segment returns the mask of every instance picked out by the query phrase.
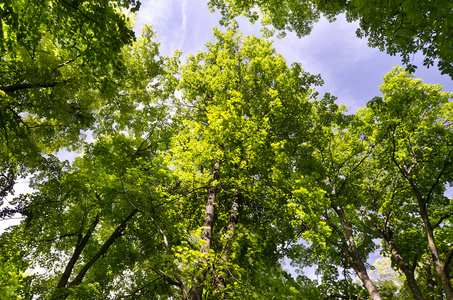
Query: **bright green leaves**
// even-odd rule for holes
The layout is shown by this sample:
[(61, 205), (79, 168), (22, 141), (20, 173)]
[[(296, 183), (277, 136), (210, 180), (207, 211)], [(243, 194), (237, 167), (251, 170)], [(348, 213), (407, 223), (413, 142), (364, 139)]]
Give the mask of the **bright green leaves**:
[[(451, 128), (451, 123), (448, 119), (451, 114), (451, 93), (441, 92), (441, 86), (424, 84), (419, 80), (415, 79), (400, 68), (396, 68), (385, 77), (380, 89), (384, 92), (382, 99), (378, 98), (368, 105), (370, 120), (376, 127), (373, 137), (376, 143), (375, 158), (378, 163), (377, 167), (384, 171), (387, 176), (391, 176), (391, 184), (396, 188), (391, 199), (396, 210), (406, 215), (397, 219), (396, 223), (400, 222), (409, 228), (419, 228), (425, 231), (424, 235), (403, 231), (401, 241), (411, 253), (414, 249), (410, 247), (415, 239), (427, 246), (422, 250), (431, 252), (434, 265), (443, 263), (443, 254), (450, 246), (446, 246), (447, 236), (451, 236), (451, 224), (445, 220), (452, 214), (449, 204), (450, 199), (445, 196), (445, 192), (448, 186), (452, 181), (453, 163), (451, 159), (452, 155), (453, 136)], [(452, 286), (444, 279), (443, 285), (447, 292)], [(436, 268), (439, 277), (446, 276), (443, 270)], [(391, 208), (386, 201), (385, 208)]]
[[(197, 197), (185, 197), (185, 207), (192, 213), (187, 215), (186, 224), (187, 228), (213, 232), (209, 236), (210, 251), (202, 250), (209, 253), (207, 260), (211, 270), (216, 270), (217, 274), (205, 269), (197, 280), (210, 295), (221, 292), (237, 296), (237, 285), (245, 286), (249, 282), (255, 282), (259, 273), (271, 258), (275, 263), (280, 257), (278, 248), (294, 237), (294, 229), (291, 225), (293, 208), (287, 206), (291, 194), (288, 179), (293, 171), (291, 166), (296, 152), (292, 147), (309, 140), (309, 132), (313, 131), (312, 108), (313, 95), (310, 86), (322, 83), (319, 77), (308, 74), (297, 63), (290, 67), (280, 55), (276, 54), (270, 43), (254, 36), (242, 38), (234, 28), (223, 33), (215, 29), (216, 42), (207, 44), (207, 51), (188, 57), (175, 79), (179, 81), (176, 87), (181, 96), (178, 102), (177, 117), (182, 119), (179, 131), (174, 137), (169, 155), (173, 169), (187, 190), (197, 190)], [(226, 286), (212, 286), (212, 280), (218, 275)], [(213, 178), (213, 168), (218, 161), (219, 178)], [(214, 204), (205, 205), (206, 198), (210, 199), (214, 193), (216, 198)], [(214, 225), (203, 226), (205, 220), (212, 220)]]
[[(114, 95), (127, 88), (122, 84), (129, 75), (124, 65), (130, 56), (123, 47), (133, 42), (134, 38), (131, 21), (132, 16), (127, 14), (118, 7), (135, 9), (131, 5), (138, 5), (137, 1), (88, 1), (71, 3), (48, 0), (44, 1), (15, 1), (1, 4), (0, 51), (2, 73), (0, 75), (0, 159), (5, 165), (20, 169), (22, 173), (11, 176), (12, 171), (0, 170), (7, 177), (25, 176), (39, 169), (45, 169), (46, 163), (45, 155), (56, 152), (63, 147), (73, 150), (80, 147), (80, 142), (84, 137), (80, 131), (91, 129), (96, 122), (96, 113), (108, 103), (113, 107)], [(149, 71), (152, 64), (156, 70), (157, 62), (149, 63), (150, 59), (143, 59)], [(151, 60), (158, 53), (156, 49), (146, 52)], [(2, 185), (1, 190), (9, 187)], [(142, 98), (131, 102), (140, 102)], [(157, 75), (155, 70), (150, 73)]]
[(254, 24), (259, 18), (259, 13), (253, 8), (257, 7), (260, 9), (261, 17), (261, 22), (264, 27), (263, 32), (267, 35), (273, 34), (273, 30), (269, 27), (270, 25), (279, 31), (279, 36), (285, 36), (285, 30), (294, 30), (300, 36), (306, 35), (311, 32), (312, 24), (318, 20), (320, 16), (320, 12), (316, 6), (310, 1), (263, 1), (259, 0), (251, 1), (230, 1), (210, 0), (208, 6), (213, 10), (216, 8), (220, 10), (222, 14), (222, 18), (220, 22), (222, 25), (234, 22), (234, 18), (241, 16), (245, 16)]
[[(309, 111), (309, 85), (317, 82), (316, 78), (305, 74), (297, 65), (293, 69), (289, 69), (282, 57), (275, 54), (269, 43), (254, 37), (247, 37), (240, 42), (234, 35), (234, 31), (230, 30), (223, 36), (216, 30), (219, 41), (214, 44), (208, 44), (209, 52), (190, 57), (187, 65), (182, 67), (181, 80), (179, 87), (188, 103), (180, 110), (185, 114), (192, 114), (197, 122), (187, 120), (179, 141), (187, 147), (191, 147), (196, 154), (187, 161), (194, 161), (198, 158), (203, 161), (210, 161), (224, 156), (229, 166), (243, 167), (246, 162), (251, 163), (270, 155), (276, 158), (283, 149), (285, 143), (273, 137), (279, 134), (288, 134), (292, 130), (304, 125), (301, 121), (302, 115)], [(190, 146), (188, 139), (192, 139), (197, 146)], [(289, 121), (284, 126), (285, 118)], [(207, 149), (203, 151), (195, 149)]]
[[(448, 198), (443, 195), (452, 178), (451, 146), (452, 142), (451, 123), (448, 119), (451, 112), (451, 93), (441, 92), (441, 86), (425, 84), (397, 66), (384, 77), (384, 82), (380, 87), (383, 97), (371, 100), (366, 108), (351, 116), (342, 116), (333, 111), (327, 119), (333, 122), (327, 126), (322, 126), (316, 133), (317, 139), (310, 143), (311, 153), (319, 165), (310, 173), (308, 168), (300, 169), (300, 175), (293, 178), (293, 200), (290, 205), (299, 217), (292, 223), (303, 231), (302, 236), (314, 246), (316, 259), (319, 263), (338, 264), (347, 262), (359, 274), (360, 265), (376, 248), (373, 238), (382, 238), (384, 251), (398, 261), (398, 266), (406, 275), (408, 280), (415, 275), (408, 266), (414, 256), (418, 258), (430, 252), (437, 253), (437, 246), (440, 250), (437, 260), (441, 262), (448, 247), (444, 246), (451, 232), (450, 223), (445, 221), (451, 214)], [(420, 296), (420, 292), (414, 287), (412, 294)], [(325, 111), (325, 107), (315, 111), (322, 115)], [(321, 193), (311, 195), (318, 188)], [(413, 279), (411, 285), (417, 286)], [(365, 284), (367, 278), (361, 278)]]
[[(185, 295), (192, 286), (209, 298), (225, 297), (259, 299), (277, 296), (298, 299), (320, 299), (339, 293), (344, 297), (363, 296), (366, 292), (350, 279), (349, 269), (354, 269), (366, 283), (367, 256), (376, 250), (375, 238), (384, 240), (383, 253), (398, 253), (403, 260), (420, 258), (412, 267), (420, 271), (421, 259), (431, 259), (429, 243), (421, 232), (430, 222), (440, 262), (449, 263), (452, 203), (444, 194), (448, 183), (452, 182), (452, 94), (441, 92), (441, 87), (423, 84), (398, 67), (386, 75), (380, 89), (383, 95), (373, 100), (355, 115), (346, 115), (329, 94), (318, 100), (312, 86), (322, 84), (320, 77), (306, 73), (298, 63), (290, 65), (272, 48), (272, 43), (256, 37), (242, 37), (235, 28), (224, 31), (214, 30), (215, 42), (208, 43), (205, 51), (188, 57), (185, 63), (179, 63), (180, 52), (171, 58), (159, 58), (155, 34), (149, 26), (132, 45), (127, 16), (106, 2), (72, 4), (44, 2), (42, 8), (49, 12), (34, 19), (24, 13), (27, 22), (20, 24), (18, 11), (23, 10), (25, 1), (2, 5), (1, 32), (4, 38), (0, 43), (5, 73), (0, 76), (0, 127), (1, 197), (11, 192), (15, 178), (39, 170), (31, 182), (36, 191), (19, 199), (25, 207), (23, 224), (7, 234), (17, 234), (24, 256), (20, 257), (5, 252), (17, 248), (10, 242), (2, 240), (0, 265), (15, 270), (0, 279), (8, 289), (8, 297), (19, 284), (28, 261), (46, 269), (46, 276), (28, 276), (22, 294), (28, 298), (50, 296), (57, 288), (74, 298), (82, 298), (89, 294), (100, 298), (137, 296), (158, 297)], [(222, 7), (236, 15), (256, 4), (264, 6), (264, 22), (285, 30), (288, 22), (303, 35), (322, 10), (332, 18), (343, 9), (343, 5), (306, 2), (239, 2)], [(281, 261), (289, 252), (295, 263), (306, 265), (319, 264), (323, 280), (321, 287), (304, 277), (295, 280), (281, 269)], [(90, 129), (95, 139), (83, 145), (83, 154), (71, 164), (61, 163), (51, 154), (62, 147), (79, 148), (82, 129)], [(31, 0), (29, 12), (40, 12), (41, 8)], [(56, 13), (61, 14), (61, 28), (52, 23)], [(345, 279), (338, 281), (338, 266), (344, 269)], [(420, 218), (424, 206), (429, 223)], [(23, 25), (29, 37), (15, 30)], [(293, 245), (302, 237), (309, 243)], [(84, 19), (80, 28), (74, 25)]]
[[(374, 116), (373, 122), (378, 125), (379, 130), (375, 131), (374, 138), (387, 152), (388, 158), (392, 159), (402, 175), (408, 177), (420, 175), (431, 182), (426, 184), (435, 186), (436, 177), (443, 182), (452, 180), (448, 177), (450, 167), (449, 157), (451, 152), (452, 136), (449, 117), (451, 110), (450, 100), (452, 97), (452, 93), (441, 92), (441, 86), (423, 84), (420, 79), (415, 79), (400, 68), (396, 68), (384, 78), (384, 82), (380, 88), (383, 93), (383, 98), (376, 99), (368, 105)], [(446, 179), (438, 176), (448, 176)], [(431, 172), (433, 176), (428, 176)]]
[(22, 262), (22, 256), (24, 255), (24, 251), (18, 245), (20, 235), (13, 232), (9, 232), (1, 235), (0, 242), (1, 245), (0, 250), (0, 298), (5, 299), (21, 299), (18, 292), (25, 284), (24, 280), (27, 276), (25, 272), (28, 266), (27, 263)]

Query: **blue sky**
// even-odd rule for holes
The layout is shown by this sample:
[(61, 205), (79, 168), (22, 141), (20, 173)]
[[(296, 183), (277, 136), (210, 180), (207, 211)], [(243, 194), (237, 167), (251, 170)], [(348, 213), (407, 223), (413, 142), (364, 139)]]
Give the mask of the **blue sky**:
[[(289, 34), (283, 39), (274, 38), (274, 48), (289, 62), (300, 62), (307, 72), (321, 75), (325, 82), (324, 86), (316, 89), (322, 94), (328, 92), (337, 97), (339, 104), (345, 104), (351, 114), (374, 97), (380, 95), (378, 88), (384, 75), (397, 65), (401, 65), (401, 59), (397, 56), (392, 57), (376, 49), (368, 48), (366, 39), (358, 39), (355, 34), (358, 25), (354, 23), (347, 23), (341, 15), (336, 22), (330, 23), (324, 19), (314, 25), (311, 35), (299, 39), (293, 34)], [(212, 30), (214, 26), (219, 26), (220, 13), (209, 13), (206, 0), (143, 0), (137, 19), (136, 31), (139, 35), (141, 25), (150, 23), (157, 32), (157, 40), (161, 41), (160, 55), (170, 56), (176, 49), (183, 52), (183, 56), (205, 50), (205, 42), (214, 41)], [(415, 76), (421, 78), (427, 83), (442, 84), (445, 91), (453, 91), (453, 81), (447, 76), (442, 76), (435, 66), (428, 69), (421, 65), (422, 55), (415, 55), (413, 62), (419, 66)], [(252, 34), (260, 36), (260, 24), (251, 25), (247, 20), (241, 18), (239, 29), (246, 35)]]

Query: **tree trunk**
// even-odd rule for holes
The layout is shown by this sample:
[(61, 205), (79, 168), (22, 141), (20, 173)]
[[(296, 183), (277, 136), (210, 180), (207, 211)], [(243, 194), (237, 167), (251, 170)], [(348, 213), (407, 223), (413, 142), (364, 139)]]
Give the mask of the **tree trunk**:
[(211, 185), (208, 189), (208, 198), (206, 206), (205, 219), (204, 225), (202, 233), (202, 239), (207, 243), (201, 247), (201, 253), (207, 253), (211, 247), (212, 237), (212, 232), (215, 209), (214, 204), (215, 204), (217, 188), (216, 184), (212, 184), (219, 180), (219, 171), (220, 165), (217, 160), (214, 165), (214, 168), (212, 176), (212, 182)]
[(239, 207), (240, 193), (239, 188), (236, 188), (234, 192), (233, 201), (230, 215), (229, 222), (227, 228), (228, 231), (225, 237), (226, 240), (228, 244), (228, 242), (232, 237), (234, 232), (234, 228), (235, 226), (238, 222), (238, 211)]
[[(227, 232), (225, 235), (225, 242), (222, 253), (223, 251), (222, 261), (227, 263), (230, 250), (231, 240), (233, 236), (234, 232), (234, 228), (238, 221), (238, 215), (240, 195), (239, 187), (237, 187), (234, 192), (232, 205), (230, 215), (229, 222), (227, 226)], [(227, 274), (221, 271), (221, 274), (214, 274), (215, 281), (216, 285), (217, 294), (220, 295), (222, 294), (222, 290), (226, 287), (226, 282), (225, 278)]]
[(33, 88), (46, 88), (53, 87), (71, 82), (75, 78), (69, 78), (62, 81), (58, 81), (45, 83), (36, 83), (32, 84), (28, 83), (19, 83), (8, 86), (6, 86), (0, 87), (0, 90), (4, 91), (6, 93), (10, 93), (15, 92), (21, 90)]
[(190, 296), (190, 300), (200, 300), (202, 299), (201, 295), (198, 292), (195, 287), (192, 286), (189, 291)]
[(344, 212), (341, 206), (337, 208), (332, 202), (332, 207), (338, 216), (340, 220), (342, 226), (346, 234), (350, 248), (352, 253), (352, 258), (350, 255), (348, 260), (355, 270), (357, 275), (364, 285), (370, 295), (371, 299), (376, 300), (382, 300), (378, 291), (374, 284), (369, 277), (365, 266), (356, 245), (352, 229), (347, 220)]
[(84, 265), (84, 266), (74, 279), (69, 285), (70, 286), (76, 285), (80, 284), (87, 272), (101, 256), (105, 254), (109, 248), (115, 241), (117, 239), (121, 236), (123, 232), (126, 228), (128, 221), (137, 213), (138, 209), (131, 210), (131, 212), (114, 231), (100, 249), (89, 262)]
[[(121, 236), (127, 225), (127, 223), (136, 213), (139, 209), (134, 209), (122, 222), (111, 235), (107, 241), (103, 245), (100, 249), (89, 262), (87, 262), (81, 270), (71, 282), (68, 286), (72, 286), (80, 284), (87, 272), (98, 259), (107, 252), (108, 248), (112, 245), (115, 240)], [(63, 291), (65, 292), (59, 294), (57, 297), (53, 298), (55, 300), (59, 300), (66, 299), (69, 295), (68, 291)], [(69, 275), (67, 279), (66, 277), (66, 282), (69, 280)], [(62, 289), (66, 286), (65, 282), (65, 286), (61, 286)], [(99, 221), (99, 217), (97, 217), (97, 221)], [(87, 238), (85, 245), (88, 240)], [(92, 225), (93, 229), (94, 231), (94, 227)]]
[(419, 211), (420, 214), (424, 223), (426, 233), (428, 242), (428, 247), (432, 255), (434, 268), (441, 281), (443, 287), (448, 300), (453, 300), (453, 288), (450, 281), (447, 271), (447, 266), (450, 259), (448, 256), (445, 262), (446, 263), (442, 263), (438, 251), (434, 236), (433, 228), (428, 216), (425, 203), (417, 185), (409, 177), (405, 177), (409, 179), (408, 180), (413, 190), (418, 201)]
[[(217, 189), (217, 182), (220, 177), (220, 164), (217, 160), (214, 164), (212, 175), (211, 184), (208, 190), (208, 198), (206, 206), (205, 216), (205, 220), (202, 232), (202, 238), (206, 243), (201, 247), (200, 252), (204, 254), (208, 253), (211, 247), (212, 239), (212, 234), (213, 224), (215, 212), (215, 204)], [(201, 300), (202, 298), (203, 289), (201, 285), (196, 286), (192, 286), (189, 291), (190, 296), (190, 300)], [(197, 281), (195, 277), (195, 282)]]

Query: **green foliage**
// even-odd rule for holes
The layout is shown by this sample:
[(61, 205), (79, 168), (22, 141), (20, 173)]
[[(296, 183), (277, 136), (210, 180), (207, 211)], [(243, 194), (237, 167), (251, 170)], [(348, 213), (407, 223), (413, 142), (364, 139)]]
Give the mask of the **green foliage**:
[[(179, 66), (176, 89), (180, 92), (180, 97), (174, 99), (178, 109), (176, 117), (181, 120), (179, 129), (173, 140), (169, 155), (173, 170), (187, 191), (198, 191), (185, 199), (185, 226), (187, 231), (204, 241), (201, 231), (211, 228), (204, 226), (208, 186), (216, 186), (212, 238), (212, 242), (207, 256), (200, 250), (198, 262), (205, 260), (216, 273), (210, 274), (203, 270), (205, 266), (193, 265), (202, 271), (202, 276), (195, 276), (199, 283), (204, 282), (203, 288), (210, 297), (219, 292), (236, 294), (238, 287), (244, 288), (248, 283), (256, 282), (256, 276), (262, 276), (263, 265), (271, 259), (275, 264), (281, 256), (277, 248), (294, 235), (286, 205), (289, 194), (284, 181), (290, 172), (287, 168), (293, 154), (292, 146), (306, 139), (313, 126), (312, 120), (308, 117), (312, 111), (313, 94), (310, 86), (321, 82), (318, 76), (309, 75), (297, 63), (289, 67), (281, 56), (276, 54), (270, 43), (254, 36), (242, 38), (234, 28), (223, 33), (218, 29), (213, 30), (218, 42), (207, 44), (207, 51), (189, 56), (185, 65)], [(232, 206), (236, 193), (240, 194), (238, 202), (238, 222), (231, 225)], [(220, 275), (227, 286), (219, 290), (209, 282)], [(219, 165), (219, 179), (212, 180), (213, 167), (217, 161)], [(186, 255), (197, 255), (193, 250), (186, 249)], [(191, 278), (195, 270), (183, 275)], [(168, 80), (171, 87), (174, 81)], [(193, 247), (199, 247), (192, 242)]]
[(0, 299), (21, 299), (19, 292), (24, 287), (24, 278), (26, 278), (25, 272), (28, 266), (27, 264), (22, 262), (22, 256), (25, 253), (17, 245), (21, 236), (12, 232), (2, 233), (0, 240)]
[[(218, 299), (328, 299), (343, 298), (406, 299), (415, 293), (403, 264), (410, 265), (416, 286), (434, 282), (439, 292), (448, 290), (444, 279), (450, 277), (453, 201), (444, 194), (453, 181), (452, 94), (441, 92), (441, 86), (427, 85), (397, 66), (387, 74), (380, 88), (382, 94), (352, 116), (327, 93), (321, 100), (311, 87), (322, 84), (320, 76), (310, 75), (297, 62), (289, 66), (268, 41), (253, 36), (242, 37), (235, 26), (223, 32), (214, 28), (215, 42), (207, 43), (205, 51), (188, 56), (184, 64), (179, 61), (181, 52), (170, 58), (160, 58), (151, 27), (146, 27), (136, 41), (131, 31), (132, 17), (125, 9), (136, 10), (136, 1), (47, 2), (23, 1), (1, 4), (0, 65), (4, 71), (0, 76), (0, 198), (12, 193), (16, 177), (35, 173), (30, 182), (34, 192), (14, 199), (23, 210), (24, 221), (0, 237), (0, 298), (51, 299), (191, 298)], [(281, 30), (295, 30), (299, 35), (308, 34), (312, 23), (323, 13), (331, 19), (344, 10), (350, 20), (362, 20), (361, 33), (375, 46), (407, 55), (426, 46), (424, 35), (412, 39), (417, 46), (400, 44), (400, 38), (413, 37), (411, 27), (420, 20), (420, 11), (442, 21), (438, 29), (448, 26), (443, 7), (432, 13), (431, 3), (413, 6), (376, 3), (373, 7), (363, 1), (211, 1), (211, 5), (222, 8), (225, 22), (241, 13), (256, 21), (255, 4), (262, 10), (264, 23)], [(381, 268), (381, 279), (368, 279), (367, 257), (377, 250), (376, 239), (382, 239), (382, 255), (392, 257)], [(426, 47), (428, 59), (441, 58), (439, 65), (448, 73), (448, 51), (438, 45), (447, 45), (439, 31)], [(285, 257), (300, 269), (316, 265), (320, 283), (301, 274), (296, 280), (281, 266)], [(54, 153), (63, 147), (83, 150), (73, 163), (59, 161)], [(89, 130), (95, 139), (84, 143), (81, 130)], [(397, 21), (402, 26), (390, 35), (388, 31)], [(422, 298), (435, 290), (422, 287)], [(26, 274), (28, 267), (46, 272)], [(402, 271), (406, 277), (389, 273), (390, 269)], [(353, 280), (354, 271), (364, 285)], [(429, 27), (429, 17), (419, 27)], [(376, 30), (374, 22), (386, 25)]]
[[(132, 29), (132, 17), (126, 10), (136, 11), (140, 3), (136, 1), (59, 1), (48, 0), (44, 1), (8, 1), (0, 5), (0, 70), (0, 155), (2, 180), (0, 188), (1, 197), (12, 192), (15, 180), (46, 166), (46, 155), (65, 147), (69, 149), (76, 149), (84, 138), (80, 131), (90, 129), (96, 120), (96, 113), (104, 104), (113, 101), (112, 89), (118, 90), (117, 83), (126, 73), (124, 57), (121, 53), (124, 45), (131, 44), (135, 38)], [(102, 98), (101, 94), (109, 94)]]
[[(63, 298), (80, 299), (86, 295), (104, 297), (112, 293), (120, 295), (134, 292), (138, 285), (146, 285), (149, 278), (145, 275), (135, 279), (136, 274), (143, 273), (143, 266), (138, 268), (138, 261), (142, 263), (149, 252), (157, 243), (151, 220), (145, 217), (137, 221), (138, 207), (144, 216), (152, 211), (164, 210), (169, 188), (175, 185), (161, 156), (172, 133), (172, 127), (169, 123), (167, 106), (158, 100), (158, 96), (153, 90), (153, 82), (160, 71), (160, 61), (157, 57), (157, 44), (151, 40), (155, 35), (148, 26), (141, 37), (130, 46), (123, 47), (121, 54), (128, 65), (123, 77), (118, 77), (117, 85), (125, 90), (113, 89), (101, 97), (113, 96), (115, 105), (105, 100), (96, 117), (96, 126), (93, 131), (96, 140), (83, 144), (83, 152), (70, 166), (68, 162), (61, 162), (54, 156), (48, 154), (46, 167), (32, 178), (30, 185), (36, 191), (31, 194), (22, 196), (17, 200), (24, 209), (23, 214), (25, 218), (20, 228), (25, 229), (20, 234), (20, 246), (25, 253), (22, 259), (34, 268), (45, 269), (46, 273), (42, 275), (32, 275), (26, 278), (27, 282), (21, 292), (24, 298), (52, 298), (57, 289)], [(139, 294), (154, 289), (158, 292), (164, 287), (150, 283), (146, 289), (140, 289)], [(121, 278), (129, 278), (130, 285), (124, 285)], [(63, 277), (67, 270), (69, 278), (64, 282)]]
[[(444, 195), (447, 187), (451, 182), (451, 93), (441, 92), (441, 86), (425, 84), (397, 66), (384, 77), (384, 82), (380, 88), (384, 97), (374, 99), (367, 104), (367, 108), (358, 111), (356, 115), (340, 117), (312, 142), (313, 154), (320, 163), (315, 172), (306, 174), (307, 169), (302, 169), (294, 181), (294, 199), (292, 205), (299, 214), (298, 221), (292, 223), (299, 227), (303, 237), (310, 243), (312, 258), (303, 253), (306, 248), (299, 246), (293, 247), (292, 259), (294, 263), (305, 265), (314, 263), (340, 266), (345, 269), (352, 268), (358, 273), (357, 266), (376, 250), (374, 239), (381, 238), (383, 246), (382, 254), (394, 257), (394, 267), (407, 272), (425, 272), (420, 261), (439, 251), (438, 260), (447, 265), (451, 247), (446, 245), (451, 233), (449, 218), (451, 214), (450, 199)], [(385, 290), (396, 295), (399, 287), (389, 287), (383, 282), (377, 282), (383, 298)]]

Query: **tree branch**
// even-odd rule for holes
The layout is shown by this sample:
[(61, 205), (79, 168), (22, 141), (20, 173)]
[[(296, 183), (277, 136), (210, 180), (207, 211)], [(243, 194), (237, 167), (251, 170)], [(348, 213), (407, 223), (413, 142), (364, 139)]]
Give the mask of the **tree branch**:
[(70, 78), (60, 82), (42, 83), (31, 84), (29, 83), (19, 83), (8, 86), (0, 87), (0, 90), (4, 91), (6, 93), (10, 93), (26, 89), (35, 88), (43, 88), (54, 87), (60, 85), (65, 84), (73, 80), (74, 80), (74, 78)]
[(88, 241), (95, 229), (99, 221), (99, 215), (96, 215), (96, 217), (93, 221), (90, 227), (84, 237), (78, 242), (73, 254), (64, 271), (57, 286), (57, 294), (52, 298), (55, 300), (64, 299), (68, 296), (65, 294), (58, 294), (58, 289), (65, 288), (68, 281), (71, 273), (76, 263), (79, 258), (81, 253), (85, 247)]
[(84, 277), (86, 273), (99, 258), (106, 253), (109, 248), (115, 241), (117, 239), (121, 236), (126, 227), (129, 220), (137, 213), (138, 209), (133, 209), (130, 213), (115, 230), (97, 253), (93, 257), (80, 271), (74, 279), (69, 285), (70, 286), (76, 285), (80, 284)]

